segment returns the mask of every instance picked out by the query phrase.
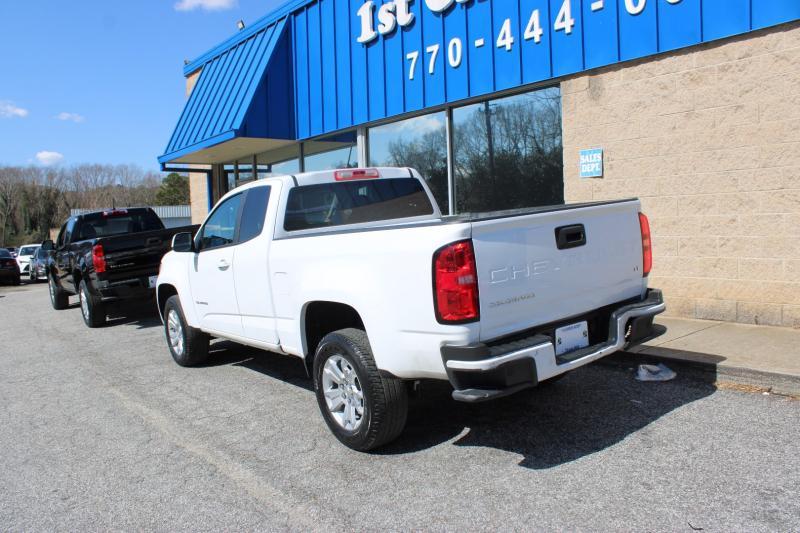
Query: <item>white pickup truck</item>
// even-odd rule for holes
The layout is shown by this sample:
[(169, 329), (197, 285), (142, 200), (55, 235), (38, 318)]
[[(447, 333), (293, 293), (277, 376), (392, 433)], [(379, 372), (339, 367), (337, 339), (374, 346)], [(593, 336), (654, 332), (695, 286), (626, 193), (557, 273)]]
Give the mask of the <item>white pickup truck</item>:
[(266, 179), (235, 189), (222, 198), (195, 236), (185, 233), (174, 236), (172, 251), (163, 258), (157, 285), (157, 298), (171, 355), (180, 366), (198, 365), (207, 358), (210, 338), (219, 338), (303, 359), (313, 379), (320, 410), (330, 429), (343, 444), (357, 450), (370, 450), (397, 438), (406, 424), (408, 383), (427, 378), (450, 380), (455, 400), (474, 402), (505, 396), (559, 376), (651, 336), (653, 317), (665, 309), (660, 290), (648, 290), (647, 278), (652, 264), (649, 226), (637, 200), (559, 206), (480, 215), (442, 216), (422, 176), (412, 169), (380, 168), (320, 172)]

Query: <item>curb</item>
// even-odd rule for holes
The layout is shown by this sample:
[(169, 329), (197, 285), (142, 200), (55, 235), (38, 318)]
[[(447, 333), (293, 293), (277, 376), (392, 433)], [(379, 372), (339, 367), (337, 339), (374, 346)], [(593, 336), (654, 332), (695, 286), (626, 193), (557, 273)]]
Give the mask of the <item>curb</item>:
[(775, 394), (800, 398), (800, 376), (790, 374), (776, 373), (741, 367), (697, 361), (691, 361), (658, 355), (627, 352), (622, 351), (605, 359), (610, 362), (627, 366), (654, 363), (663, 363), (674, 369), (680, 370), (681, 375), (687, 376), (713, 385), (718, 384), (734, 384), (756, 389), (761, 392), (767, 392)]

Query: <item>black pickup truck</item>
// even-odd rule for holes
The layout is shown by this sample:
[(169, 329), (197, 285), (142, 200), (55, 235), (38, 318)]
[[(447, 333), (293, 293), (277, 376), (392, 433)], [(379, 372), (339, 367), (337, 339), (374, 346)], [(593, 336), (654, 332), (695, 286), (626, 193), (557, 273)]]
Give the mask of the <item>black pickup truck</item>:
[(47, 270), (51, 302), (55, 310), (67, 309), (69, 295), (78, 294), (83, 317), (87, 326), (91, 328), (102, 326), (106, 322), (108, 305), (151, 298), (154, 294), (161, 259), (170, 249), (172, 237), (177, 233), (197, 231), (199, 225), (167, 229), (151, 208), (129, 208), (93, 212), (71, 217), (61, 228), (56, 242), (46, 240), (41, 248), (48, 252)]

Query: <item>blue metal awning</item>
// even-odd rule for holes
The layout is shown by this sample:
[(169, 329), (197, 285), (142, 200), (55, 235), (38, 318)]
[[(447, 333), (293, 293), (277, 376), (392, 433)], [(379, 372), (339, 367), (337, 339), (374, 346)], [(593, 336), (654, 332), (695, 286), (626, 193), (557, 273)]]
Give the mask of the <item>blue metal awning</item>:
[[(290, 141), (294, 141), (293, 127), (279, 132), (268, 132), (255, 125), (263, 123), (263, 116), (251, 118), (251, 114), (265, 115), (276, 108), (265, 101), (275, 92), (267, 82), (267, 73), (273, 63), (281, 66), (279, 74), (273, 77), (278, 84), (290, 83), (291, 76), (286, 76), (285, 65), (290, 65), (285, 54), (275, 50), (289, 48), (283, 37), (287, 27), (287, 19), (283, 18), (251, 35), (246, 39), (210, 58), (201, 66), (202, 70), (164, 153), (158, 160), (162, 164), (174, 162), (193, 163), (207, 163), (222, 162), (209, 155), (208, 150), (230, 141), (242, 139), (241, 151), (252, 153), (255, 146), (269, 148)], [(229, 157), (230, 150), (217, 150), (216, 157)], [(285, 109), (287, 103), (284, 99), (279, 105)], [(262, 142), (274, 139), (272, 144)], [(255, 126), (248, 129), (248, 123)]]

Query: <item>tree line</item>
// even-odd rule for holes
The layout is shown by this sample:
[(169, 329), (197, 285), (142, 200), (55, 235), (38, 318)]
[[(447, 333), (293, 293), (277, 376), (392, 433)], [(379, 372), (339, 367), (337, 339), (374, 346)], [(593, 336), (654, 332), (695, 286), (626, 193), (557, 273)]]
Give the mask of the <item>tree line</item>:
[(189, 186), (187, 177), (174, 173), (163, 179), (159, 173), (144, 170), (134, 165), (83, 164), (74, 166), (52, 168), (31, 166), (23, 167), (0, 167), (0, 247), (40, 242), (49, 238), (50, 230), (61, 226), (68, 217), (72, 209), (100, 209), (112, 207), (129, 207), (163, 205), (183, 205), (189, 203)]

